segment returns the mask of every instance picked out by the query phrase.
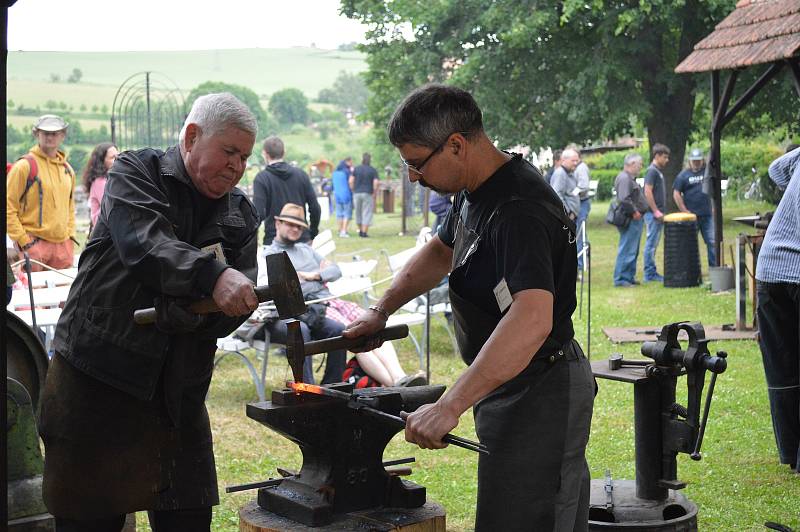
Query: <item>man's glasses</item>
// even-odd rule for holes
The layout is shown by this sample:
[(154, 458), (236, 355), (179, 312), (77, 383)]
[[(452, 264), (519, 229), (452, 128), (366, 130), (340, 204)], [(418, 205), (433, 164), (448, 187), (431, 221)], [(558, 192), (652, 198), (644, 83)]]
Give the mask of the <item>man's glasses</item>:
[(404, 159), (401, 158), (401, 160), (406, 167), (409, 172), (412, 172), (420, 176), (423, 176), (423, 168), (430, 160), (433, 156), (441, 151), (444, 147), (452, 134), (451, 132), (445, 139), (445, 140), (436, 147), (418, 166), (413, 165)]

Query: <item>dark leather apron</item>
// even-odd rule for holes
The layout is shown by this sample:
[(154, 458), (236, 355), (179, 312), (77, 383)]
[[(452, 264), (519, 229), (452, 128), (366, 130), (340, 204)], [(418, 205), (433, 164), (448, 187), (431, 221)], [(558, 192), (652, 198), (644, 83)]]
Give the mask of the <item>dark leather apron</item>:
[(168, 510), (214, 506), (219, 502), (209, 419), (204, 402), (211, 376), (213, 353), (195, 352), (190, 363), (186, 364), (184, 349), (177, 349), (167, 357), (159, 388), (153, 399), (141, 400), (87, 375), (56, 354), (49, 369), (42, 401), (42, 421), (39, 428), (46, 447), (43, 495), (48, 510), (58, 517), (80, 520), (98, 519), (143, 510)]
[[(492, 392), (474, 406), (476, 431), (481, 442), (487, 445), (491, 455), (480, 455), (478, 470), (478, 500), (475, 531), (553, 530), (556, 520), (554, 509), (560, 481), (561, 461), (566, 439), (566, 414), (569, 398), (569, 374), (561, 360), (577, 356), (571, 339), (564, 347), (550, 336), (530, 364), (521, 373)], [(469, 366), (498, 324), (498, 319), (459, 295), (450, 285), (450, 296), (458, 345), (463, 359)], [(457, 224), (453, 260), (453, 271), (467, 267), (492, 219), (503, 206), (512, 201), (527, 200), (556, 214), (563, 224), (566, 238), (574, 239), (574, 224), (554, 206), (525, 198), (513, 197), (497, 207), (483, 226), (476, 231), (466, 225), (467, 201), (463, 203)]]

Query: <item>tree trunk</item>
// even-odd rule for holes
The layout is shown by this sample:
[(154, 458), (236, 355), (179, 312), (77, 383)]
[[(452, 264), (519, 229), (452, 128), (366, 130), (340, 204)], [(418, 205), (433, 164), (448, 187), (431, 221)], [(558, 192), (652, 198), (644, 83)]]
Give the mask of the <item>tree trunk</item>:
[(672, 196), (674, 179), (683, 167), (683, 161), (691, 128), (695, 101), (696, 77), (692, 75), (674, 73), (674, 68), (690, 54), (694, 46), (698, 42), (709, 32), (709, 28), (703, 23), (701, 18), (693, 15), (699, 11), (698, 0), (688, 0), (683, 8), (684, 15), (680, 17), (683, 23), (677, 45), (677, 55), (668, 42), (671, 37), (663, 30), (650, 32), (651, 50), (644, 54), (640, 63), (646, 76), (643, 82), (644, 95), (650, 107), (650, 112), (646, 121), (650, 146), (657, 142), (667, 145), (671, 151), (670, 160), (664, 172), (667, 206), (667, 212), (675, 212), (677, 208)]

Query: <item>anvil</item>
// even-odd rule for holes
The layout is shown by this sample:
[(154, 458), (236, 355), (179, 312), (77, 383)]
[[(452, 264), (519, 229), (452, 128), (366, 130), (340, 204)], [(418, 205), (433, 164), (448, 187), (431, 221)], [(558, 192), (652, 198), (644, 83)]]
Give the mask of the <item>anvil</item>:
[[(258, 493), (258, 504), (263, 509), (310, 526), (320, 526), (331, 522), (334, 514), (384, 506), (388, 507), (413, 508), (422, 506), (426, 499), (426, 488), (387, 473), (382, 463), (384, 448), (401, 427), (390, 421), (362, 415), (343, 401), (322, 395), (299, 394), (289, 389), (273, 390), (272, 401), (248, 404), (247, 416), (276, 431), (299, 445), (303, 456), (303, 464), (299, 474), (284, 479), (279, 485), (260, 489)], [(404, 388), (372, 388), (354, 391), (352, 384), (338, 383), (329, 388), (364, 397), (374, 408), (397, 416), (401, 411), (412, 412), (422, 405), (436, 401), (444, 392), (445, 386), (424, 386)]]

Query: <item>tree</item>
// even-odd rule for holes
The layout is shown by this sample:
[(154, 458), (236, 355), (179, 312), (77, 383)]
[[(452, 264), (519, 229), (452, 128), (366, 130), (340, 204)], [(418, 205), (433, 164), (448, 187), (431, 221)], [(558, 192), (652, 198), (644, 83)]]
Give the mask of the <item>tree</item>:
[(61, 80), (61, 78), (59, 74), (55, 73), (51, 73), (50, 76), (50, 82), (53, 83), (59, 83)]
[(232, 94), (245, 104), (255, 116), (259, 125), (259, 132), (265, 130), (267, 123), (267, 117), (265, 112), (260, 103), (258, 95), (249, 88), (239, 85), (216, 81), (207, 81), (192, 89), (187, 98), (186, 103), (187, 109), (190, 109), (195, 100), (200, 96), (208, 94), (223, 92), (228, 92)]
[(348, 73), (344, 71), (340, 71), (331, 88), (321, 89), (317, 100), (322, 103), (331, 103), (343, 110), (351, 109), (356, 114), (362, 114), (366, 109), (366, 104), (369, 93), (367, 86), (362, 76), (357, 73)]
[(305, 124), (308, 120), (309, 114), (307, 97), (298, 89), (294, 88), (287, 88), (275, 92), (270, 98), (268, 106), (270, 112), (282, 125), (295, 124)]
[(73, 68), (72, 72), (70, 74), (67, 79), (68, 84), (69, 83), (79, 83), (82, 77), (82, 71), (78, 68)]
[[(379, 0), (342, 0), (342, 13), (371, 25), (366, 49), (369, 68), (366, 78), (371, 95), (368, 104), (368, 116), (378, 124), (385, 124), (394, 107), (410, 89), (430, 81), (449, 82), (471, 91), (483, 109), (487, 132), (502, 145), (561, 146), (571, 142), (584, 144), (631, 132), (635, 120), (646, 125), (648, 141), (666, 143), (674, 152), (666, 172), (668, 190), (681, 165), (692, 122), (698, 83), (705, 85), (707, 76), (674, 74), (674, 68), (715, 25), (735, 7), (735, 0), (650, 0), (613, 2), (580, 0), (496, 2), (489, 0), (447, 0), (423, 5), (413, 0), (396, 0), (389, 5)], [(413, 40), (404, 38), (400, 25), (411, 23)]]
[(16, 129), (13, 125), (7, 123), (6, 128), (6, 141), (7, 145), (11, 145), (23, 142), (27, 139), (25, 135), (21, 132)]

